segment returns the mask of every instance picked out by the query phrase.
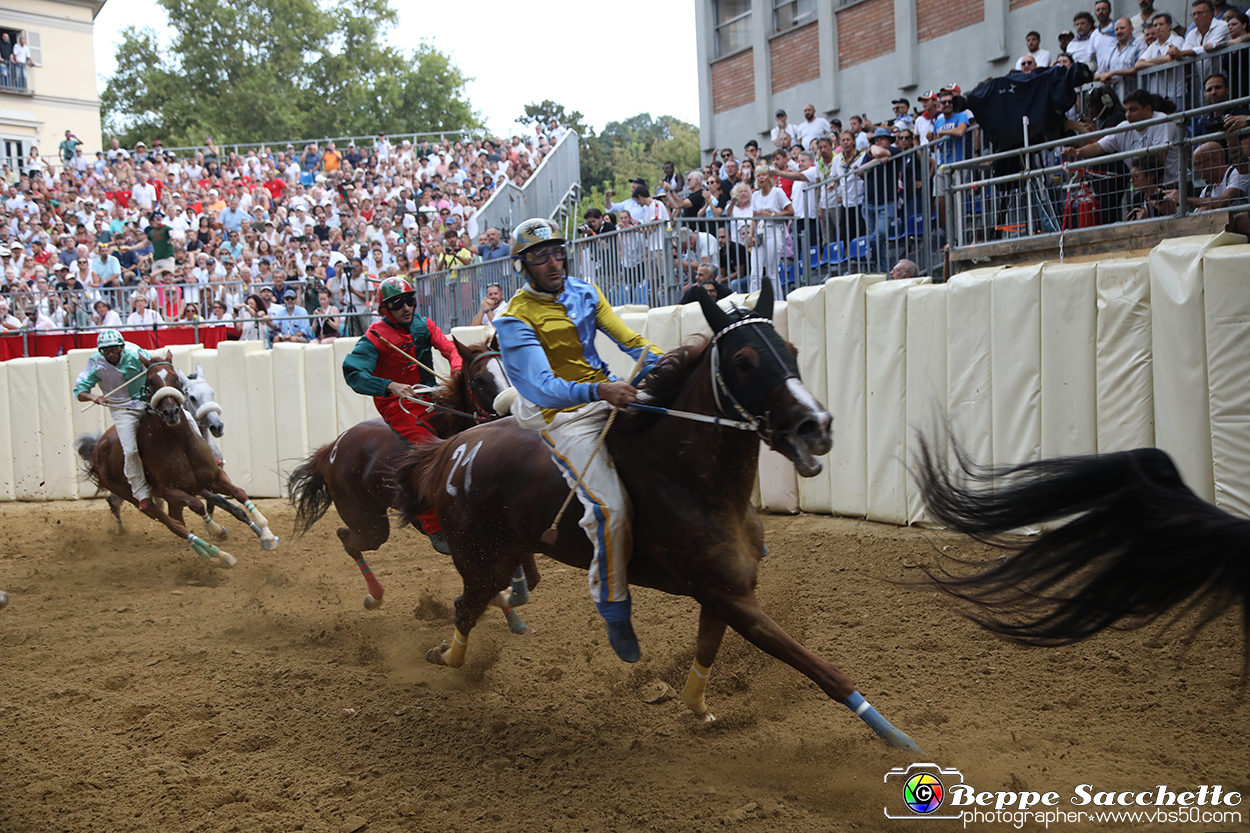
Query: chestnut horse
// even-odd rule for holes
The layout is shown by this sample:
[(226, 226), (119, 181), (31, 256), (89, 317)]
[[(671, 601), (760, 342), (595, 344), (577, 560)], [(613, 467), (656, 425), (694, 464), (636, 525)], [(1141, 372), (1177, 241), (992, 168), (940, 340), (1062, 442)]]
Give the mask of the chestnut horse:
[[(382, 604), (384, 589), (368, 564), (363, 553), (379, 549), (389, 538), (390, 528), (387, 510), (401, 508), (393, 469), (408, 448), (408, 443), (379, 418), (359, 423), (341, 434), (334, 442), (320, 447), (292, 472), (288, 480), (288, 492), (297, 508), (295, 533), (302, 536), (333, 504), (345, 525), (337, 530), (338, 537), (363, 574), (368, 590), (364, 607), (371, 610)], [(455, 341), (463, 367), (430, 396), (436, 407), (427, 409), (426, 421), (439, 437), (448, 438), (473, 425), (497, 418), (493, 404), (498, 394), (509, 387), (495, 344), (464, 346)], [(526, 596), (519, 586), (517, 604)], [(521, 621), (510, 616), (510, 627)], [(417, 412), (423, 407), (414, 403), (411, 408)]]
[[(138, 447), (153, 498), (143, 513), (162, 523), (180, 538), (187, 540), (194, 551), (203, 558), (218, 557), (227, 568), (237, 562), (233, 556), (190, 532), (183, 519), (183, 508), (189, 508), (204, 520), (210, 535), (218, 540), (225, 540), (225, 530), (213, 522), (201, 497), (210, 492), (229, 496), (245, 506), (251, 519), (261, 531), (262, 548), (275, 549), (280, 540), (268, 529), (268, 523), (243, 490), (232, 483), (208, 444), (188, 419), (183, 409), (186, 395), (178, 374), (167, 357), (154, 357), (147, 368), (146, 389), (152, 393), (138, 428)], [(111, 493), (108, 501), (115, 520), (114, 534), (124, 534), (120, 513), (123, 500), (137, 505), (124, 472), (124, 455), (115, 427), (110, 427), (102, 436), (84, 435), (76, 440), (77, 451), (87, 465), (87, 473), (97, 485)], [(157, 499), (168, 502), (167, 512)]]
[[(629, 566), (630, 583), (694, 598), (701, 605), (694, 661), (682, 697), (698, 719), (711, 721), (703, 692), (727, 625), (753, 644), (802, 672), (832, 698), (847, 705), (890, 744), (919, 752), (914, 743), (867, 704), (844, 672), (807, 650), (764, 613), (755, 594), (759, 561), (764, 555), (763, 527), (750, 501), (758, 464), (760, 438), (794, 462), (800, 475), (811, 478), (822, 470), (818, 457), (831, 449), (831, 416), (801, 382), (793, 350), (772, 327), (772, 285), (765, 281), (755, 312), (737, 307), (726, 313), (701, 292), (702, 312), (715, 335), (704, 343), (684, 346), (667, 354), (644, 380), (639, 402), (669, 410), (668, 416), (633, 408), (616, 421), (606, 443), (633, 504), (633, 554)], [(427, 653), (430, 662), (457, 667), (463, 664), (470, 631), (487, 605), (506, 587), (517, 566), (522, 564), (532, 585), (537, 585), (534, 552), (585, 570), (593, 552), (575, 511), (564, 514), (554, 545), (541, 540), (570, 489), (537, 431), (523, 429), (511, 418), (469, 429), (453, 439), (412, 449), (398, 474), (405, 492), (404, 518), (411, 520), (431, 506), (436, 507), (464, 587), (456, 602), (454, 639)], [(720, 427), (677, 418), (679, 411), (721, 419)]]

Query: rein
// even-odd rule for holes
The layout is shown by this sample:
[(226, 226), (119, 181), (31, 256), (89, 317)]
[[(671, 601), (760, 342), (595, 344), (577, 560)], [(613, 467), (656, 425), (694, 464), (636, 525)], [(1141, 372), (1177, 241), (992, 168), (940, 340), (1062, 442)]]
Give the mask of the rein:
[(456, 411), (452, 412), (470, 417), (480, 423), (490, 421), (495, 415), (492, 409), (485, 408), (478, 400), (474, 392), (472, 374), (474, 369), (481, 360), (502, 356), (498, 350), (484, 352), (475, 357), (464, 371), (467, 377), (466, 388), (468, 397), (474, 408), (474, 415), (466, 414)]

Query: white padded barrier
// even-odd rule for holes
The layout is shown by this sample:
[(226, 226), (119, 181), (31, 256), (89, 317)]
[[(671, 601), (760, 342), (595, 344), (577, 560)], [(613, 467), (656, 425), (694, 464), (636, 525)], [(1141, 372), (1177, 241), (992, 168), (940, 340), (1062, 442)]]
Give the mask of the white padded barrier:
[(282, 493), (279, 472), (280, 465), (277, 444), (276, 396), (273, 387), (273, 351), (257, 351), (245, 355), (246, 380), (248, 401), (247, 410), (247, 431), (252, 468), (250, 486), (244, 488), (251, 497), (280, 497)]
[(1097, 317), (1096, 338), (1096, 417), (1097, 451), (1102, 454), (1154, 445), (1154, 424), (1151, 305), (1149, 267), (1148, 258), (1101, 260), (1096, 268)]
[[(798, 364), (801, 378), (808, 389), (822, 404), (827, 402), (827, 379), (825, 335), (825, 285), (796, 288), (787, 298), (790, 342), (798, 349)], [(830, 481), (831, 459), (827, 457), (821, 473), (814, 477), (798, 479), (800, 508), (805, 511), (831, 513), (831, 494)], [(838, 426), (836, 419), (833, 425), (834, 449), (838, 448)]]
[(676, 305), (650, 309), (647, 314), (647, 339), (667, 353), (680, 345), (682, 340), (681, 327), (681, 307)]
[(819, 389), (809, 382), (812, 391), (828, 408), (833, 418), (834, 444), (829, 456), (830, 492), (830, 508), (833, 513), (858, 517), (867, 515), (868, 452), (867, 447), (867, 381), (866, 346), (868, 339), (866, 308), (866, 289), (885, 280), (883, 275), (851, 275), (831, 278), (825, 284), (824, 352), (826, 357), (825, 385)]
[(73, 420), (73, 380), (69, 374), (69, 363), (65, 356), (53, 358), (47, 357), (36, 359), (39, 416), (38, 429), (41, 446), (42, 491), (44, 500), (58, 500), (77, 499), (79, 488), (76, 462), (78, 458), (73, 446), (74, 429)]
[[(865, 416), (866, 517), (871, 520), (906, 526), (908, 513), (907, 502), (908, 475), (905, 462), (907, 437), (906, 362), (907, 350), (907, 313), (909, 290), (928, 278), (880, 281), (865, 287)], [(833, 285), (826, 285), (827, 298), (835, 292)], [(835, 510), (837, 489), (835, 477)], [(834, 320), (827, 316), (827, 325)]]
[(1096, 383), (1097, 287), (1095, 263), (1068, 264), (1048, 263), (1043, 266), (1041, 278), (1041, 458), (1046, 459), (1061, 456), (1085, 455), (1097, 452)]
[[(799, 512), (798, 479), (794, 464), (782, 454), (773, 450), (761, 441), (758, 477), (760, 497), (759, 505), (766, 512), (793, 514)], [(783, 338), (789, 339), (789, 311), (786, 301), (778, 301), (774, 303), (773, 325)], [(821, 462), (827, 465), (827, 459)]]
[(646, 313), (650, 309), (646, 305), (640, 304), (624, 304), (613, 308), (613, 311), (619, 316), (629, 313)]
[(707, 323), (701, 306), (697, 302), (680, 306), (681, 314), (681, 320), (680, 324), (683, 343), (691, 341), (693, 337), (700, 336), (711, 337), (712, 333), (711, 328)]
[(1002, 269), (990, 282), (992, 298), (991, 355), (992, 375), (992, 443), (994, 451), (992, 459), (995, 464), (1014, 465), (1039, 459), (1040, 453), (1041, 359), (1041, 264)]
[[(992, 280), (1002, 267), (989, 267), (969, 271), (953, 276), (948, 283), (947, 300), (947, 328), (948, 416), (952, 437), (975, 463), (986, 464), (993, 460), (992, 305)], [(950, 464), (957, 465), (951, 449)]]
[(1188, 486), (1204, 500), (1215, 501), (1207, 378), (1202, 269), (1202, 254), (1211, 249), (1246, 241), (1241, 235), (1217, 234), (1165, 240), (1150, 252), (1152, 315), (1152, 336), (1155, 418), (1155, 444), (1172, 456)]
[(0, 501), (11, 501), (15, 499), (15, 473), (14, 458), (12, 453), (13, 443), (11, 428), (13, 424), (22, 425), (23, 421), (14, 420), (15, 415), (28, 412), (25, 408), (11, 408), (9, 389), (9, 373), (8, 362), (0, 362)]
[(356, 393), (347, 385), (342, 372), (343, 361), (356, 345), (357, 337), (335, 339), (333, 343), (335, 367), (335, 391), (337, 410), (338, 433), (340, 434), (359, 422), (380, 417), (371, 398)]
[[(947, 409), (947, 303), (948, 285), (921, 284), (909, 288), (907, 302), (906, 359), (907, 469), (909, 473), (917, 470), (918, 439), (917, 432), (922, 432), (938, 461), (945, 461), (947, 453), (946, 431)], [(910, 475), (907, 484), (907, 521), (913, 524), (930, 522)]]
[(332, 344), (309, 344), (304, 349), (305, 401), (308, 430), (308, 445), (306, 453), (333, 441), (338, 435), (336, 383), (339, 367), (335, 362), (334, 348)]
[(43, 500), (42, 479), (42, 445), (39, 430), (38, 381), (37, 358), (20, 358), (7, 361), (8, 375), (9, 417), (11, 428), (11, 438), (14, 496), (17, 500)]
[(1250, 365), (1250, 245), (1217, 247), (1203, 256), (1203, 281), (1204, 285), (1211, 436), (1214, 466), (1214, 496), (1216, 504), (1243, 517), (1250, 517), (1250, 387), (1245, 379)]
[(648, 334), (648, 321), (649, 315), (645, 312), (624, 312), (619, 315), (625, 325), (634, 332), (650, 340)]
[(276, 452), (281, 496), (288, 496), (286, 481), (291, 471), (303, 462), (309, 452), (307, 381), (305, 363), (306, 345), (278, 343), (272, 349), (272, 396), (276, 429)]
[(170, 360), (174, 367), (186, 374), (194, 373), (194, 362), (192, 358), (194, 352), (204, 349), (198, 344), (175, 344), (156, 350), (158, 354), (168, 352), (170, 356)]
[(215, 441), (223, 454), (231, 480), (250, 495), (253, 491), (253, 463), (249, 436), (251, 429), (248, 407), (248, 379), (246, 358), (250, 354), (264, 349), (260, 341), (224, 341), (219, 343), (216, 353), (217, 374), (209, 377), (222, 409), (222, 419), (226, 426), (223, 437)]

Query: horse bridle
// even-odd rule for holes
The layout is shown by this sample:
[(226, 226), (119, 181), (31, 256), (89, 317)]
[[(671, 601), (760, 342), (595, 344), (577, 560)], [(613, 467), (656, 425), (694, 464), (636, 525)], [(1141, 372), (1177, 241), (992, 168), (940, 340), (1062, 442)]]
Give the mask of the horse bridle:
[[(148, 413), (159, 415), (156, 405), (157, 402), (167, 397), (173, 397), (180, 407), (185, 403), (185, 394), (176, 387), (169, 384), (160, 388), (149, 397), (144, 410)], [(161, 360), (153, 362), (147, 366), (147, 370), (163, 365), (167, 366), (174, 370), (176, 379), (176, 370), (170, 361)]]
[[(725, 409), (724, 401), (728, 403), (748, 427), (767, 443), (772, 444), (772, 431), (768, 410), (756, 415), (742, 404), (731, 390), (721, 371), (719, 340), (726, 334), (750, 325), (773, 327), (771, 320), (762, 317), (750, 316), (734, 322), (713, 335), (711, 342), (711, 369), (713, 394), (717, 412), (731, 418), (735, 415)], [(777, 362), (787, 372), (759, 396), (761, 403), (781, 384), (798, 377), (767, 337), (761, 335), (752, 340), (762, 342)]]
[(473, 370), (481, 360), (502, 356), (499, 350), (492, 351), (488, 350), (475, 357), (469, 364), (465, 371), (468, 377), (467, 389), (469, 398), (474, 410), (472, 415), (466, 414), (480, 423), (490, 421), (497, 416), (493, 410), (493, 403), (491, 408), (484, 407), (479, 401), (474, 391), (473, 384)]

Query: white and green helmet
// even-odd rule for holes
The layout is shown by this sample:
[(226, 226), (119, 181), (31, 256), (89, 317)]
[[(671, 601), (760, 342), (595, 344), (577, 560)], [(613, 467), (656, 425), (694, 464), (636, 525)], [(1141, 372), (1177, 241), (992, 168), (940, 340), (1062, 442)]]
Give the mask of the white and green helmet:
[(100, 350), (110, 347), (117, 346), (123, 346), (125, 342), (121, 333), (115, 329), (105, 329), (98, 334), (97, 343), (97, 348)]

